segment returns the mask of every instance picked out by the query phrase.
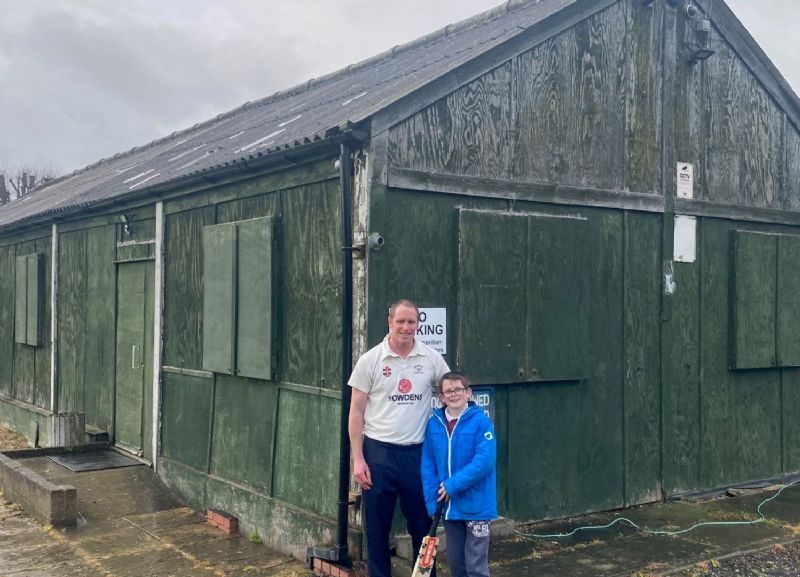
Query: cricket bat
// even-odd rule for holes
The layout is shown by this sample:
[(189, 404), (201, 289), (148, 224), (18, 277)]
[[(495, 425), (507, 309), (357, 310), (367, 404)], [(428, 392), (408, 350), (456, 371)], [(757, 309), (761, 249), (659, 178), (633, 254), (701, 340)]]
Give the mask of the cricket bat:
[(429, 576), (433, 568), (438, 546), (439, 539), (436, 535), (440, 519), (446, 502), (442, 501), (439, 503), (433, 519), (429, 534), (423, 538), (419, 553), (414, 566), (411, 577), (424, 577)]

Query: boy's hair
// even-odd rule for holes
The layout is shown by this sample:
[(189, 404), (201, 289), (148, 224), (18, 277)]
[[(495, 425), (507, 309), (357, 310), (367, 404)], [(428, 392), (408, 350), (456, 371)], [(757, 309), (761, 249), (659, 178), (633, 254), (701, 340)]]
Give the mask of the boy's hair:
[(460, 382), (465, 389), (471, 388), (470, 381), (464, 373), (457, 371), (451, 371), (446, 373), (437, 381), (436, 388), (437, 394), (442, 394), (442, 385), (445, 380), (456, 381)]

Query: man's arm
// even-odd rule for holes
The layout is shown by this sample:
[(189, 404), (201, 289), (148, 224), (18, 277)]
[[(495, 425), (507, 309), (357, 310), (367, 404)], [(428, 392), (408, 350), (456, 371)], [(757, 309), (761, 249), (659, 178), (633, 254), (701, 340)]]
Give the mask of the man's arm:
[(371, 488), (372, 484), (370, 471), (363, 455), (363, 439), (364, 417), (368, 394), (354, 387), (351, 392), (352, 392), (349, 416), (349, 433), (353, 463), (353, 470), (356, 481), (363, 490), (367, 490)]

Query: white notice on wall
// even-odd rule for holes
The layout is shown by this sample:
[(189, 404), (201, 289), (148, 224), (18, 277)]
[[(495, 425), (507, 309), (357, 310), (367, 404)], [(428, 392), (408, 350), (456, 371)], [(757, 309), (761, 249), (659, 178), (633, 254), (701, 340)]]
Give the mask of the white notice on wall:
[(693, 191), (693, 165), (688, 163), (677, 163), (677, 197), (690, 199), (694, 198)]
[(692, 216), (676, 215), (674, 223), (674, 262), (692, 263), (696, 261), (696, 218)]
[(416, 338), (441, 354), (446, 354), (447, 337), (446, 324), (446, 308), (419, 308), (419, 325)]

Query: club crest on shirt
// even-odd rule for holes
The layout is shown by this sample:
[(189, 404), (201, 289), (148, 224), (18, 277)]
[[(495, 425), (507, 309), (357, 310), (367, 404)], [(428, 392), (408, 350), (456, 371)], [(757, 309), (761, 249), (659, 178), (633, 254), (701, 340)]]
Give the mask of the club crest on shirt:
[(384, 367), (382, 371), (383, 376), (387, 378), (391, 376), (392, 372), (390, 368), (391, 367), (385, 366)]
[(424, 371), (424, 369), (423, 365), (418, 364), (413, 367), (415, 376), (416, 375), (422, 375)]

